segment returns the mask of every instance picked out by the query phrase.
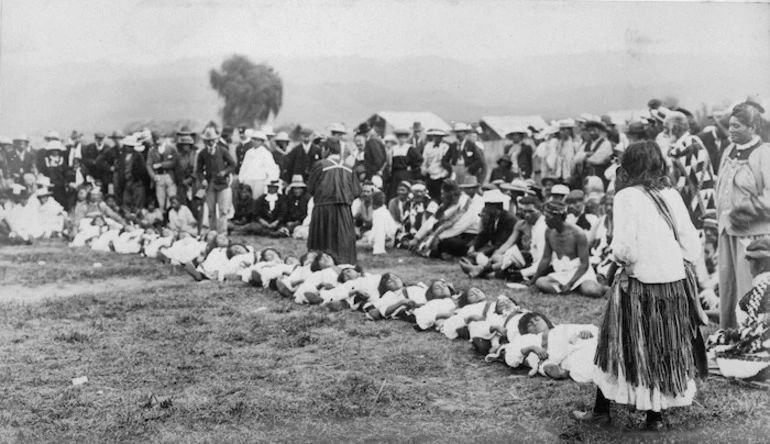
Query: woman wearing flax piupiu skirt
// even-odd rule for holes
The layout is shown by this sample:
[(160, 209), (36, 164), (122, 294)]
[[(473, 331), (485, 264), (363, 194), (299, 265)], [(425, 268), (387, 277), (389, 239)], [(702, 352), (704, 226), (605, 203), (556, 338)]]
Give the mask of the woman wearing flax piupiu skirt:
[[(595, 359), (594, 382), (597, 387), (596, 402), (592, 412), (573, 412), (573, 416), (580, 421), (604, 426), (610, 422), (610, 401), (631, 406), (648, 414), (644, 430), (663, 431), (662, 410), (691, 404), (696, 391), (695, 377), (706, 372), (705, 349), (699, 327), (705, 319), (698, 304), (694, 275), (688, 263), (699, 257), (703, 248), (680, 195), (675, 190), (657, 185), (658, 181), (638, 180), (635, 186), (627, 186), (616, 193), (613, 212), (615, 231), (612, 243), (614, 259), (621, 269), (615, 273), (600, 331)], [(665, 164), (655, 142), (642, 142), (631, 145), (624, 155), (623, 166), (628, 170), (629, 182), (635, 178), (660, 177)]]

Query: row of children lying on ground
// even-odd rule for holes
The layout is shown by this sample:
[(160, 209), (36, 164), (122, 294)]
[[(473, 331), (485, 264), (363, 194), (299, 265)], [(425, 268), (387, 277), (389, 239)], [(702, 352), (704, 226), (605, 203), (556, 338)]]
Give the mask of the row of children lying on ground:
[(592, 325), (554, 325), (543, 315), (525, 309), (508, 297), (502, 295), (491, 301), (479, 288), (470, 288), (466, 291), (457, 291), (443, 279), (434, 280), (428, 285), (421, 283), (407, 285), (395, 273), (367, 274), (358, 266), (340, 264), (328, 253), (311, 251), (300, 257), (284, 257), (272, 247), (257, 251), (245, 245), (229, 243), (226, 236), (221, 234), (208, 237), (212, 242), (203, 254), (191, 261), (185, 262), (170, 248), (161, 248), (157, 255), (162, 261), (181, 264), (187, 272), (197, 280), (242, 281), (257, 287), (271, 288), (301, 304), (319, 305), (333, 311), (350, 309), (363, 312), (369, 320), (397, 319), (413, 323), (416, 331), (436, 330), (450, 339), (463, 339), (471, 341), (475, 350), (490, 360), (499, 360), (514, 368), (526, 363), (530, 368), (530, 377), (538, 373), (556, 379), (571, 378), (579, 382), (590, 382), (598, 329)]

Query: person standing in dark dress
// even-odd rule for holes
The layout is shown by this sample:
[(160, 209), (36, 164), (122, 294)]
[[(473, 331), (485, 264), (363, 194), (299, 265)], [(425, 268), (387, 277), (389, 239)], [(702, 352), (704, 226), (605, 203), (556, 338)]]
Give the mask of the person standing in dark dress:
[(390, 199), (396, 196), (398, 186), (404, 181), (410, 182), (420, 178), (420, 170), (423, 160), (422, 156), (413, 145), (409, 144), (409, 131), (404, 129), (396, 129), (394, 132), (398, 140), (398, 144), (393, 147), (391, 165), (387, 198)]
[(351, 208), (353, 200), (360, 195), (362, 190), (358, 179), (350, 168), (344, 165), (339, 150), (339, 145), (329, 144), (324, 147), (324, 159), (318, 162), (312, 167), (308, 184), (308, 192), (313, 197), (314, 205), (309, 228), (308, 249), (336, 254), (342, 263), (357, 264), (356, 249), (356, 239), (355, 228)]

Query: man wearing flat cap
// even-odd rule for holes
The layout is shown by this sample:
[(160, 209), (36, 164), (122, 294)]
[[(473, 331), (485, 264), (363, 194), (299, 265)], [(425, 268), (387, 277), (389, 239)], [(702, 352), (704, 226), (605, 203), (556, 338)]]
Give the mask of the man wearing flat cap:
[(281, 178), (285, 183), (290, 183), (294, 175), (301, 175), (306, 182), (308, 181), (311, 167), (322, 158), (322, 150), (317, 144), (313, 143), (314, 133), (310, 128), (301, 128), (302, 142), (298, 145), (290, 149), (283, 159)]

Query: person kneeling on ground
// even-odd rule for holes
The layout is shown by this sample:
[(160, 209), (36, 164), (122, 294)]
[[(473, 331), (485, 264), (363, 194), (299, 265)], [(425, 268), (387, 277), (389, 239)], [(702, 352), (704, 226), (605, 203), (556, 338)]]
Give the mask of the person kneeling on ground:
[[(588, 244), (586, 234), (581, 228), (566, 222), (566, 204), (559, 201), (551, 200), (545, 204), (545, 214), (547, 226), (545, 249), (537, 270), (531, 281), (541, 292), (563, 294), (574, 291), (589, 297), (600, 297), (604, 295), (606, 288), (598, 283), (595, 273), (590, 265)], [(554, 273), (545, 275), (550, 265), (554, 268)]]

